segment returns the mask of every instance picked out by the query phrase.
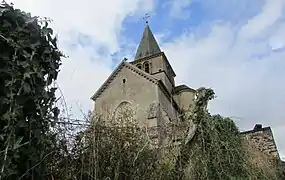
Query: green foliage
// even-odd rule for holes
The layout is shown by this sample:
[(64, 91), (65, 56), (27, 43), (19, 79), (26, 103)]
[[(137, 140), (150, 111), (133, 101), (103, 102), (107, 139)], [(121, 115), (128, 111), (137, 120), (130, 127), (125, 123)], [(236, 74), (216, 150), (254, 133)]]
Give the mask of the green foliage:
[[(262, 164), (265, 166), (260, 166), (260, 162), (252, 163), (256, 157), (252, 156), (252, 151), (258, 151), (255, 149), (248, 149), (247, 144), (241, 135), (233, 120), (229, 118), (225, 118), (219, 115), (210, 115), (205, 108), (205, 103), (212, 99), (214, 96), (214, 92), (210, 89), (203, 89), (203, 88), (198, 91), (198, 97), (197, 102), (192, 114), (188, 119), (194, 121), (197, 127), (195, 135), (189, 143), (183, 146), (175, 168), (176, 177), (179, 179), (183, 178), (188, 179), (221, 179), (225, 180), (238, 179), (276, 179), (276, 172), (272, 171), (272, 167), (268, 164)], [(261, 160), (267, 158), (262, 156)]]
[(17, 179), (21, 177), (27, 179), (32, 176), (36, 179), (42, 179), (46, 172), (45, 161), (50, 155), (55, 143), (55, 137), (50, 130), (57, 118), (60, 110), (54, 106), (56, 88), (49, 87), (55, 79), (56, 80), (61, 63), (60, 59), (62, 55), (58, 49), (56, 43), (56, 38), (52, 37), (53, 31), (48, 26), (48, 20), (41, 20), (11, 6), (4, 2), (0, 6), (0, 68), (0, 145), (1, 149), (0, 162), (1, 167), (0, 172), (2, 178), (9, 179)]
[(242, 144), (242, 140), (236, 127), (233, 121), (228, 118), (224, 118), (218, 115), (213, 116), (206, 116), (204, 120), (202, 120), (200, 125), (198, 126), (195, 138), (191, 141), (195, 141), (189, 150), (190, 155), (189, 159), (191, 164), (189, 168), (191, 176), (200, 179), (224, 179), (243, 178), (244, 173), (243, 164), (243, 155), (244, 151), (241, 145)]

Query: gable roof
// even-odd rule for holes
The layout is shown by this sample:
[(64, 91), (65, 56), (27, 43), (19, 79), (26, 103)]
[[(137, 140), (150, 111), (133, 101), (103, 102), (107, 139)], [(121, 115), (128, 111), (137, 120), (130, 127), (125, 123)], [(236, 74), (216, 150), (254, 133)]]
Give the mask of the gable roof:
[(120, 70), (124, 67), (128, 68), (129, 69), (143, 77), (156, 84), (158, 84), (158, 80), (142, 70), (131, 64), (123, 60), (110, 75), (101, 86), (97, 91), (91, 98), (94, 101), (99, 97), (102, 92), (106, 89), (111, 82), (116, 76)]
[(136, 53), (135, 58), (135, 59), (139, 59), (145, 57), (153, 55), (161, 52), (161, 51), (155, 38), (148, 24), (149, 23), (147, 23), (144, 30), (143, 35), (142, 37)]
[(95, 93), (91, 98), (94, 101), (99, 97), (108, 86), (111, 82), (116, 76), (123, 67), (125, 67), (136, 73), (144, 78), (148, 79), (151, 82), (158, 85), (158, 86), (170, 101), (175, 109), (179, 111), (180, 109), (176, 102), (173, 98), (171, 94), (171, 92), (170, 94), (162, 81), (155, 78), (149, 74), (135, 66), (124, 60), (123, 60), (110, 75), (101, 86)]

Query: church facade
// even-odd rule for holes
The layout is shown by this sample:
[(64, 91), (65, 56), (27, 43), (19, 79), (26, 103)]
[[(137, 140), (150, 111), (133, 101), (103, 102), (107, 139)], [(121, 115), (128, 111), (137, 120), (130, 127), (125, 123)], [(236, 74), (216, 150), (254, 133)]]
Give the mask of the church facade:
[[(196, 91), (186, 85), (175, 85), (175, 78), (176, 75), (165, 54), (160, 48), (148, 24), (146, 24), (142, 37), (135, 56), (134, 60), (129, 62), (123, 60), (115, 69), (97, 91), (91, 98), (94, 102), (94, 113), (96, 116), (100, 116), (104, 119), (113, 118), (121, 109), (130, 109), (134, 112), (135, 118), (141, 126), (154, 127), (158, 127), (173, 120), (178, 120), (182, 111), (186, 111), (191, 107), (193, 107), (196, 96)], [(254, 129), (252, 130), (241, 133), (253, 146), (270, 155), (281, 162), (270, 126), (263, 129), (261, 125), (256, 125)], [(191, 126), (187, 135), (195, 133), (195, 127), (193, 129)], [(163, 136), (163, 131), (159, 133)], [(161, 140), (165, 138), (162, 136)]]
[(136, 117), (135, 118), (141, 126), (156, 127), (179, 117), (181, 111), (189, 108), (194, 102), (195, 95), (196, 91), (186, 85), (175, 85), (175, 78), (176, 75), (165, 54), (160, 48), (147, 22), (135, 56), (134, 60), (129, 62), (124, 60), (119, 64), (103, 84), (91, 98), (95, 103), (94, 112), (97, 116), (101, 116), (105, 119), (115, 116), (118, 111), (123, 108), (129, 108), (133, 110)]

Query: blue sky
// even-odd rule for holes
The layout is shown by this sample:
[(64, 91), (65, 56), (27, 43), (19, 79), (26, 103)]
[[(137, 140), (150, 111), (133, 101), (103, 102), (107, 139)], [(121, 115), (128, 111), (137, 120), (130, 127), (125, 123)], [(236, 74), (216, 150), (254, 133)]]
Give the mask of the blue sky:
[(14, 5), (35, 15), (51, 17), (54, 21), (52, 26), (58, 34), (60, 48), (70, 57), (64, 60), (58, 82), (67, 102), (69, 111), (65, 116), (69, 116), (82, 118), (81, 110), (86, 111), (93, 108), (93, 102), (89, 99), (124, 57), (132, 59), (142, 34), (144, 26), (143, 15), (148, 12), (151, 16), (150, 25), (162, 49), (166, 54), (177, 75), (176, 80), (177, 84), (185, 83), (194, 88), (198, 88), (202, 86), (214, 88), (217, 98), (210, 103), (210, 111), (234, 118), (241, 130), (251, 129), (257, 123), (272, 127), (281, 156), (285, 158), (285, 142), (281, 140), (285, 133), (285, 70), (285, 0), (279, 0), (183, 0), (107, 0), (103, 1), (83, 0), (79, 3), (75, 0), (68, 0), (68, 6), (64, 0), (14, 0)]
[[(193, 28), (196, 33), (202, 36), (209, 33), (212, 23), (216, 21), (222, 21), (230, 23), (234, 25), (240, 25), (246, 23), (247, 19), (251, 18), (256, 15), (260, 12), (264, 4), (264, 0), (257, 0), (247, 1), (243, 0), (243, 3), (240, 3), (240, 0), (234, 0), (230, 1), (224, 0), (209, 0), (205, 1), (199, 0), (183, 0), (184, 3), (181, 3), (182, 1), (173, 0), (169, 1), (164, 1), (160, 0), (162, 1), (157, 1), (157, 5), (154, 11), (150, 12), (150, 23), (152, 28), (154, 32), (159, 33), (165, 33), (168, 29), (171, 33), (169, 39), (174, 38), (182, 33), (186, 30)], [(129, 36), (137, 42), (139, 41), (140, 37), (138, 33), (138, 28), (141, 32), (144, 25), (143, 20), (130, 16), (132, 17), (126, 17), (123, 23), (125, 29), (122, 33), (123, 36)], [(220, 6), (216, 6), (219, 4)]]

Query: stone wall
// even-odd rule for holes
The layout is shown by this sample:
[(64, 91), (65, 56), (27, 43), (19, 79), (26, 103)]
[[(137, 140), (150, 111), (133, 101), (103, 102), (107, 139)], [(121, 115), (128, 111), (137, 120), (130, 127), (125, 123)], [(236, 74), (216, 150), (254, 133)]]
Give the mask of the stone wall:
[(284, 162), (280, 159), (279, 155), (272, 131), (270, 127), (264, 127), (263, 128), (261, 124), (256, 124), (253, 130), (246, 131), (241, 133), (249, 142), (253, 147), (258, 149), (266, 154), (271, 158), (272, 162), (277, 162), (276, 166), (277, 170), (277, 175), (278, 179), (283, 180), (285, 179), (285, 162)]
[(146, 121), (147, 121), (146, 117), (148, 116), (148, 111), (150, 104), (158, 102), (157, 89), (157, 84), (153, 83), (148, 79), (143, 77), (126, 66), (123, 66), (121, 70), (117, 72), (116, 76), (114, 76), (112, 81), (110, 81), (108, 85), (105, 89), (95, 101), (95, 106), (94, 110), (96, 115), (102, 115), (104, 119), (107, 119), (114, 114), (116, 108), (123, 102), (129, 102), (132, 108), (135, 113), (135, 119), (139, 120), (140, 125), (145, 125)]
[(247, 140), (255, 147), (261, 151), (269, 155), (274, 158), (278, 159), (278, 160), (280, 159), (279, 155), (274, 139), (273, 134), (270, 127), (262, 127), (262, 125), (260, 124), (256, 124), (253, 130), (246, 131), (241, 133), (243, 135), (244, 135)]
[(280, 161), (279, 168), (280, 166), (280, 173), (281, 177), (285, 179), (285, 162), (284, 161)]
[(160, 108), (164, 111), (165, 111), (166, 114), (171, 120), (176, 119), (178, 118), (179, 114), (179, 113), (176, 108), (173, 107), (173, 104), (165, 94), (164, 92), (159, 89), (158, 91), (158, 95), (160, 104)]
[(280, 161), (279, 164), (280, 171), (280, 175), (284, 180), (285, 178), (285, 162), (284, 161)]

